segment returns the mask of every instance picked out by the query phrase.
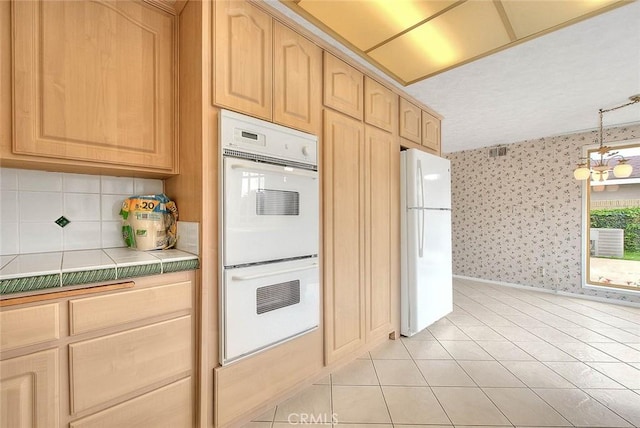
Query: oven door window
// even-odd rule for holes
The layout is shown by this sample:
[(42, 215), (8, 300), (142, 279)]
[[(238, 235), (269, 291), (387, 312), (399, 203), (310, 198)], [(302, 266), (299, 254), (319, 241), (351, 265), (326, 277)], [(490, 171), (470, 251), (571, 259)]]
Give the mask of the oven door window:
[(299, 192), (264, 189), (256, 191), (256, 215), (270, 215), (293, 216), (298, 216), (300, 211), (299, 208)]
[(224, 161), (224, 228), (223, 241), (225, 250), (223, 262), (225, 266), (233, 266), (318, 254), (319, 230), (318, 222), (319, 210), (319, 192), (318, 177), (316, 172), (259, 163), (241, 159), (226, 157)]
[(300, 303), (300, 281), (298, 280), (291, 281), (260, 287), (256, 291), (256, 312), (258, 315), (275, 310)]

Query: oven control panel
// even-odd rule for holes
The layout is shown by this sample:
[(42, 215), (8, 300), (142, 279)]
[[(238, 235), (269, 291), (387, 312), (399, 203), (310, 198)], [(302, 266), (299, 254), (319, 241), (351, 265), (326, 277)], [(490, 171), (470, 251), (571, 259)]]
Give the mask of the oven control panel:
[(313, 165), (317, 165), (317, 136), (268, 122), (248, 116), (226, 110), (220, 110), (220, 132), (222, 149), (230, 149), (260, 155)]

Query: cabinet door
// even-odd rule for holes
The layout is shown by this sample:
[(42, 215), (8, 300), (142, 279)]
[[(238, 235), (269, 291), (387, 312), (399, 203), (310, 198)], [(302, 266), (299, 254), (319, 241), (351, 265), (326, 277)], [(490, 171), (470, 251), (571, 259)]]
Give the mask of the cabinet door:
[(357, 70), (325, 51), (324, 54), (324, 105), (346, 114), (360, 120), (363, 120), (363, 74)]
[(392, 133), (396, 132), (398, 117), (398, 97), (395, 93), (369, 77), (365, 76), (365, 90), (364, 95), (365, 113), (364, 118), (365, 122)]
[(424, 111), (422, 111), (422, 145), (427, 148), (435, 154), (440, 155), (441, 153), (440, 121), (439, 119)]
[(174, 16), (140, 2), (44, 1), (13, 2), (14, 108), (13, 114), (14, 136), (13, 153), (68, 160), (87, 161), (105, 165), (125, 165), (136, 169), (172, 172), (175, 164), (176, 138), (175, 118), (176, 90), (176, 24)]
[(366, 278), (365, 282), (366, 294), (366, 336), (368, 341), (387, 335), (393, 330), (393, 320), (398, 311), (399, 271), (399, 235), (400, 231), (399, 220), (399, 161), (400, 148), (394, 136), (388, 133), (367, 125), (365, 131), (366, 177), (366, 210), (365, 223), (366, 239), (365, 266)]
[(282, 24), (274, 22), (274, 105), (273, 118), (275, 122), (309, 132), (317, 135), (320, 131), (321, 115), (322, 51), (319, 47)]
[(51, 349), (0, 362), (0, 426), (16, 428), (45, 427), (59, 427), (59, 372), (58, 349)]
[(359, 121), (325, 109), (324, 124), (323, 164), (324, 206), (324, 253), (325, 363), (330, 363), (362, 346), (365, 340), (364, 325), (365, 302), (364, 289), (364, 242), (363, 223), (364, 195), (363, 188), (364, 164), (363, 126)]
[(214, 44), (215, 71), (214, 80), (214, 104), (268, 120), (272, 119), (272, 20), (270, 16), (245, 1), (233, 0), (219, 0), (215, 3)]
[(399, 131), (400, 136), (418, 144), (421, 144), (421, 109), (403, 98), (400, 98)]

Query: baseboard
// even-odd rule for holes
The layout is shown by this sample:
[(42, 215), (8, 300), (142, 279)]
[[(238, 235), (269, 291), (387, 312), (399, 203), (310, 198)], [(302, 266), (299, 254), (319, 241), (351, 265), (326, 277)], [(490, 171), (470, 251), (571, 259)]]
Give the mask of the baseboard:
[(452, 275), (455, 278), (485, 283), (532, 291), (569, 297), (595, 301), (631, 307), (640, 308), (640, 303), (631, 302), (617, 299), (612, 299), (596, 296), (592, 296), (580, 294), (561, 291), (551, 290), (543, 288), (525, 285), (479, 278), (457, 275)]

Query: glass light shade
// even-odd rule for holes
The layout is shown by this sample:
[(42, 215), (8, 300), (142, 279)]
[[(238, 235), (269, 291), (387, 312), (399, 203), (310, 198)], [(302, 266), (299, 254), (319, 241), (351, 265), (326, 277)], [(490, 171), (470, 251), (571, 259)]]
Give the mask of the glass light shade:
[(626, 163), (619, 163), (614, 167), (613, 172), (615, 177), (620, 178), (626, 178), (631, 176), (633, 169), (631, 165)]
[(574, 178), (577, 180), (586, 180), (590, 177), (590, 172), (589, 168), (585, 167), (580, 167), (574, 170)]
[(592, 181), (599, 182), (606, 181), (608, 178), (609, 172), (607, 171), (593, 171), (592, 174)]

